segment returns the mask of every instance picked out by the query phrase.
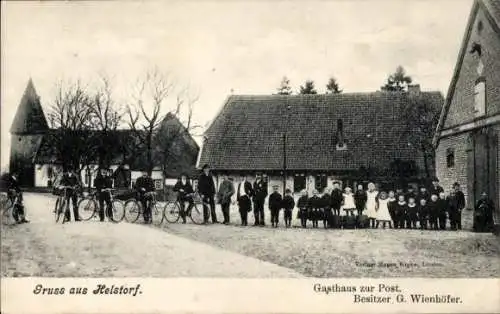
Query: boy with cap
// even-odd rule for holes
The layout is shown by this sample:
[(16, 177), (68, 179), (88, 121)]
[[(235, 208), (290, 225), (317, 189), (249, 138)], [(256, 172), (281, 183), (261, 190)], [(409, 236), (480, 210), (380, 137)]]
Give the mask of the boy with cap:
[(292, 194), (290, 189), (286, 189), (284, 198), (283, 199), (284, 217), (286, 228), (291, 227), (291, 223), (292, 219), (293, 209), (295, 206), (295, 202)]
[(281, 195), (278, 190), (280, 186), (276, 185), (273, 185), (273, 192), (269, 197), (269, 204), (268, 204), (271, 214), (271, 223), (273, 227), (278, 227), (279, 216), (279, 212), (283, 205), (283, 199)]
[(248, 214), (251, 210), (251, 199), (253, 195), (253, 189), (252, 184), (248, 181), (246, 176), (243, 174), (241, 174), (241, 181), (238, 185), (237, 194), (237, 199), (241, 221), (242, 226), (248, 226)]
[(302, 192), (302, 196), (298, 199), (297, 206), (299, 209), (298, 215), (301, 221), (301, 226), (305, 229), (307, 225), (307, 221), (309, 213), (309, 198), (307, 192), (308, 191), (304, 189)]

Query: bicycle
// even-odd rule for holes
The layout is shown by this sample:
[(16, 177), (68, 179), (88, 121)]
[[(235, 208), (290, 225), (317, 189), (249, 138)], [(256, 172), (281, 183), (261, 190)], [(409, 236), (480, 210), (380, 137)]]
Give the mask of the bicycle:
[[(96, 198), (98, 192), (96, 191), (88, 196), (79, 200), (78, 205), (78, 209), (79, 215), (82, 220), (87, 221), (95, 217), (95, 218), (99, 217), (99, 204)], [(109, 188), (107, 189), (103, 189), (103, 192), (109, 193), (113, 216), (109, 218), (116, 223), (120, 222), (124, 219), (125, 213), (123, 202), (119, 200), (114, 199), (112, 192), (114, 189)]]
[[(134, 223), (138, 220), (140, 216), (144, 214), (144, 210), (141, 202), (136, 199), (137, 198), (133, 198), (126, 201), (124, 206), (125, 218), (126, 222)], [(143, 196), (152, 198), (146, 201), (150, 202), (151, 212), (151, 219), (154, 224), (158, 225), (163, 222), (164, 212), (164, 206), (162, 209), (156, 198), (156, 192), (148, 192)]]
[(67, 199), (67, 191), (75, 188), (66, 186), (62, 186), (58, 188), (65, 190), (62, 194), (59, 194), (56, 201), (54, 210), (56, 223), (59, 222), (61, 215), (63, 215), (64, 216), (62, 221), (63, 225), (66, 221), (64, 217), (65, 217), (68, 212), (69, 215), (69, 202)]
[(18, 204), (19, 200), (17, 193), (13, 197), (8, 195), (2, 194), (1, 197), (0, 202), (2, 210), (2, 224), (6, 224), (10, 222), (11, 222), (11, 217), (14, 221), (15, 207), (15, 205)]
[[(176, 200), (168, 201), (164, 208), (164, 218), (170, 223), (174, 223), (178, 222), (181, 217), (181, 204), (178, 199)], [(186, 196), (193, 196), (193, 204), (192, 208), (186, 211), (185, 215), (190, 218), (193, 223), (198, 225), (203, 224), (204, 221), (203, 212), (198, 208), (196, 200), (196, 195), (197, 194), (193, 193)]]

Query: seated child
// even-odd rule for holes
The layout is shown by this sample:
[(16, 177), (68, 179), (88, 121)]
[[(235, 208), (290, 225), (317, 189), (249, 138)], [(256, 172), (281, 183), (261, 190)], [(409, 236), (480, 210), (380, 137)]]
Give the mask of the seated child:
[(285, 193), (286, 193), (284, 198), (283, 199), (284, 216), (285, 224), (286, 228), (291, 227), (292, 213), (295, 206), (295, 202), (290, 189), (286, 189)]
[(279, 216), (279, 212), (282, 207), (283, 203), (282, 195), (278, 192), (279, 186), (274, 184), (273, 188), (273, 192), (269, 197), (269, 208), (271, 212), (271, 223), (273, 227), (277, 227), (278, 226)]
[(301, 227), (306, 228), (308, 216), (309, 208), (310, 208), (309, 203), (309, 199), (307, 193), (308, 192), (304, 189), (302, 192), (302, 194), (297, 203), (297, 206), (299, 210), (298, 215), (298, 217), (301, 221)]
[(407, 219), (407, 228), (412, 229), (416, 228), (416, 225), (418, 217), (418, 207), (416, 203), (416, 201), (414, 197), (409, 197), (407, 208), (408, 208)]

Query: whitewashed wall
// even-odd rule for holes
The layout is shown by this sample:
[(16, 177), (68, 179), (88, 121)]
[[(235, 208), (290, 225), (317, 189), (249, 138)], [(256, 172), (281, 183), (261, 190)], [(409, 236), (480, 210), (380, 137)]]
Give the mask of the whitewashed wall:
[[(36, 164), (35, 167), (35, 187), (48, 187), (48, 183), (49, 179), (51, 179), (53, 184), (53, 182), (62, 172), (62, 167), (56, 165), (46, 164)], [(49, 168), (52, 168), (52, 178), (49, 177)]]

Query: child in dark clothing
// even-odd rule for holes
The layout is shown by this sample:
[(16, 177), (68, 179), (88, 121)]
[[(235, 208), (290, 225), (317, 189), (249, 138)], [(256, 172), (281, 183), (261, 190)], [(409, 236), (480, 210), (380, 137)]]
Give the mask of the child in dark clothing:
[(417, 201), (420, 205), (420, 199), (425, 199), (427, 205), (430, 200), (430, 194), (427, 189), (423, 184), (421, 187), (420, 185), (420, 189), (417, 199), (418, 197)]
[(367, 194), (365, 190), (363, 189), (363, 185), (359, 184), (361, 185), (358, 185), (357, 189), (354, 195), (355, 206), (356, 206), (358, 217), (361, 217), (366, 205), (367, 199)]
[(321, 213), (323, 220), (323, 225), (326, 230), (328, 227), (328, 223), (332, 216), (330, 204), (331, 204), (331, 197), (327, 190), (325, 188), (323, 196), (321, 197), (322, 209), (322, 213)]
[(285, 224), (286, 228), (291, 227), (292, 213), (295, 206), (295, 202), (290, 189), (286, 189), (285, 193), (286, 193), (284, 198), (283, 199), (284, 216)]
[(313, 223), (313, 228), (317, 228), (318, 226), (319, 211), (321, 210), (322, 206), (321, 198), (318, 195), (318, 191), (314, 189), (313, 195), (310, 199), (310, 203), (311, 213), (311, 219)]
[(436, 194), (432, 194), (434, 195), (431, 195), (431, 199), (428, 206), (429, 214), (430, 229), (434, 230), (438, 230), (439, 229), (438, 225), (439, 207), (438, 201), (438, 197)]
[(283, 200), (281, 195), (278, 191), (279, 186), (275, 185), (274, 187), (273, 185), (273, 192), (269, 197), (269, 208), (271, 212), (271, 223), (273, 227), (277, 227), (278, 226), (279, 216), (279, 212), (282, 207), (283, 204)]
[[(397, 204), (397, 200), (395, 196), (395, 192), (391, 190), (390, 189), (388, 196), (388, 201), (389, 199), (388, 206), (389, 212), (392, 220), (394, 223), (395, 219), (395, 205)], [(396, 228), (395, 224), (393, 224), (394, 228)]]
[(418, 217), (418, 207), (417, 205), (414, 197), (409, 197), (408, 205), (407, 206), (408, 210), (407, 217), (407, 227), (408, 229), (412, 229), (416, 228), (416, 225)]
[(302, 228), (306, 228), (307, 224), (308, 215), (309, 207), (309, 199), (306, 190), (302, 190), (302, 195), (299, 199), (297, 203), (297, 206), (299, 210), (298, 214), (301, 221)]
[(340, 187), (340, 183), (339, 182), (335, 182), (333, 186), (333, 189), (331, 193), (331, 207), (333, 211), (333, 214), (339, 216), (340, 214), (340, 210), (343, 200), (343, 195), (342, 191)]
[(445, 196), (445, 192), (441, 192), (439, 193), (438, 206), (438, 219), (439, 229), (442, 230), (446, 230), (446, 226), (447, 214), (449, 210), (448, 201)]
[(406, 218), (407, 204), (405, 200), (405, 198), (403, 194), (399, 194), (397, 203), (395, 204), (394, 209), (394, 213), (395, 217), (394, 224), (395, 228), (400, 229), (404, 228)]
[(427, 225), (429, 210), (426, 198), (420, 198), (419, 203), (418, 217), (420, 225), (420, 229), (422, 230), (427, 229)]

